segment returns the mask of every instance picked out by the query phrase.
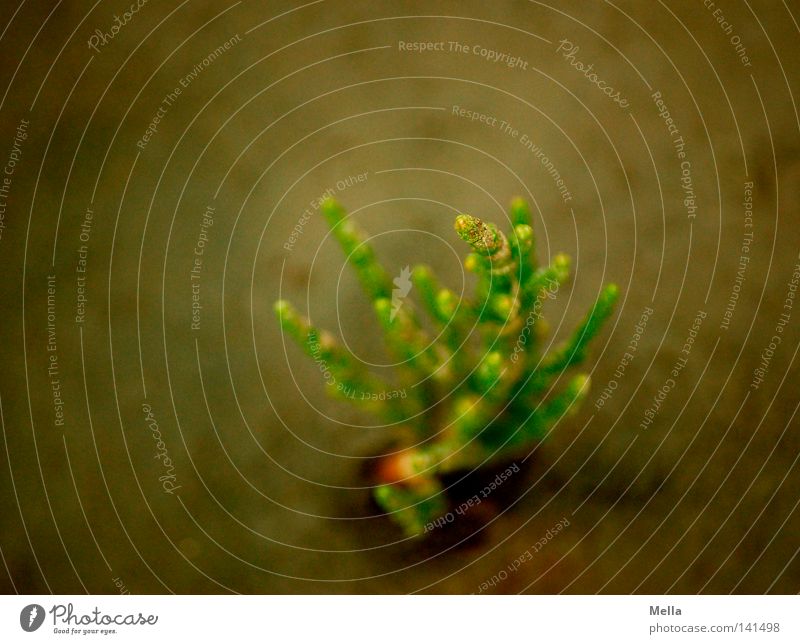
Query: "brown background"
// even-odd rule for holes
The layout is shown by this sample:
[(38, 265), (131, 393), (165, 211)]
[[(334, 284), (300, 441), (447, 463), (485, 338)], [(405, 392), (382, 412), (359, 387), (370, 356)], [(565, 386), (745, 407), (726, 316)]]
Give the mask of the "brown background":
[[(798, 549), (797, 309), (758, 391), (749, 386), (778, 321), (798, 254), (798, 82), (796, 48), (800, 7), (796, 2), (725, 2), (722, 10), (753, 62), (745, 68), (713, 14), (699, 2), (284, 2), (149, 2), (96, 54), (85, 44), (95, 29), (109, 30), (127, 2), (89, 3), (7, 3), (0, 9), (1, 51), (0, 163), (10, 154), (19, 119), (31, 121), (13, 179), (0, 247), (2, 318), (0, 352), (4, 448), (0, 451), (1, 587), (4, 592), (114, 593), (116, 577), (132, 592), (475, 592), (567, 517), (571, 524), (491, 592), (797, 592), (800, 588)], [(319, 217), (310, 218), (291, 252), (283, 245), (310, 202), (340, 179), (366, 172), (368, 179), (336, 195), (376, 237), (375, 246), (391, 274), (420, 260), (432, 264), (451, 287), (461, 289), (463, 248), (450, 227), (454, 213), (466, 211), (500, 222), (511, 195), (534, 199), (540, 255), (570, 252), (578, 274), (546, 310), (557, 340), (576, 323), (603, 282), (621, 285), (620, 307), (591, 354), (593, 392), (580, 414), (557, 427), (512, 487), (492, 503), (509, 509), (490, 522), (423, 543), (406, 541), (368, 502), (363, 458), (381, 451), (392, 432), (365, 426), (370, 418), (328, 397), (316, 366), (282, 341), (270, 307), (280, 292), (340, 336), (365, 360), (385, 361), (368, 305)], [(504, 119), (544, 148), (574, 196), (566, 205), (542, 165), (513, 136), (451, 115), (454, 104)], [(660, 90), (685, 140), (699, 210), (691, 222), (682, 203), (679, 162), (650, 94)], [(56, 427), (48, 377), (46, 275), (57, 275), (56, 331), (66, 423)], [(755, 182), (752, 256), (729, 330), (719, 328), (739, 264), (746, 180)], [(523, 57), (528, 69), (511, 69), (471, 54), (398, 52), (398, 41), (457, 41)], [(638, 428), (645, 410), (670, 375), (698, 309), (708, 312), (686, 366), (650, 428)], [(167, 112), (143, 152), (136, 147), (162, 100), (208, 54), (238, 33), (242, 40), (200, 72)], [(192, 332), (190, 271), (204, 208), (216, 205), (201, 276), (202, 329)], [(655, 309), (637, 354), (608, 404), (596, 412), (592, 402), (611, 377), (646, 306)], [(86, 322), (74, 323), (80, 223), (90, 203), (95, 214), (88, 254)], [(622, 110), (555, 51), (562, 37), (581, 47), (577, 56), (631, 102)], [(158, 478), (165, 473), (141, 407), (146, 400), (157, 419), (181, 489), (165, 495)]]

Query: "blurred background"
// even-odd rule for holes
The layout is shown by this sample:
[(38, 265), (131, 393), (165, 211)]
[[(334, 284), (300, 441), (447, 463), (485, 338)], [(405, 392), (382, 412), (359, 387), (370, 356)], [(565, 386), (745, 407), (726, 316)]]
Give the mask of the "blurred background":
[[(303, 1), (14, 2), (0, 6), (1, 321), (0, 588), (7, 593), (395, 593), (796, 592), (800, 591), (797, 392), (800, 135), (796, 49), (800, 8), (796, 2), (587, 2)], [(465, 249), (451, 227), (459, 211), (504, 223), (510, 198), (520, 194), (532, 203), (541, 260), (563, 251), (573, 257), (575, 277), (545, 309), (556, 342), (574, 327), (605, 282), (621, 286), (618, 310), (591, 351), (592, 391), (579, 414), (557, 426), (483, 515), (425, 539), (408, 540), (371, 502), (365, 466), (392, 441), (393, 431), (328, 395), (317, 366), (280, 335), (271, 304), (286, 297), (380, 371), (387, 361), (373, 312), (314, 206), (324, 193), (337, 197), (367, 231), (390, 274), (424, 261), (457, 293), (473, 285), (461, 270)]]

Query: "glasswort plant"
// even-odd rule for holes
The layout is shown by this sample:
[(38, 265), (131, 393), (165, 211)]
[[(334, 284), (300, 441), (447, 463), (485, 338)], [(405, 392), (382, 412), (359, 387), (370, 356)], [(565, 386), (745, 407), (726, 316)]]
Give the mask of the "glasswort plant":
[(361, 231), (335, 200), (327, 199), (321, 210), (372, 303), (390, 353), (400, 362), (396, 377), (409, 385), (409, 396), (376, 396), (374, 392), (398, 390), (358, 363), (328, 332), (318, 329), (283, 299), (274, 305), (283, 331), (292, 337), (314, 360), (324, 364), (336, 393), (347, 400), (370, 400), (369, 409), (404, 431), (404, 447), (382, 458), (376, 469), (377, 484), (373, 492), (376, 502), (410, 535), (422, 534), (425, 525), (448, 510), (440, 475), (450, 472), (472, 469), (507, 460), (542, 437), (557, 420), (575, 411), (588, 392), (589, 378), (584, 374), (572, 375), (561, 388), (557, 386), (564, 371), (583, 362), (588, 346), (612, 311), (619, 290), (611, 283), (604, 288), (584, 320), (565, 342), (543, 355), (541, 345), (547, 329), (540, 307), (569, 277), (569, 257), (559, 253), (548, 266), (537, 267), (530, 210), (522, 199), (513, 200), (510, 209), (511, 230), (508, 237), (494, 225), (464, 213), (455, 219), (455, 232), (472, 248), (464, 266), (478, 278), (474, 297), (466, 302), (438, 283), (430, 268), (419, 264), (411, 270), (411, 279), (428, 319), (426, 324), (406, 296), (409, 290), (403, 275), (393, 283)]

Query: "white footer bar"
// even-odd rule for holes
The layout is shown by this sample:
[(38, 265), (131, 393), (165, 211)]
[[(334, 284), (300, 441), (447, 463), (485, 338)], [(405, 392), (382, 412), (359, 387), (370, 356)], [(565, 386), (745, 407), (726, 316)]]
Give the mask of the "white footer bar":
[(95, 641), (169, 643), (192, 641), (259, 642), (308, 642), (345, 641), (349, 644), (428, 644), (432, 642), (482, 643), (487, 642), (532, 643), (561, 640), (623, 643), (696, 641), (731, 642), (800, 642), (800, 598), (794, 596), (488, 596), (125, 596), (6, 596), (0, 611), (0, 642)]

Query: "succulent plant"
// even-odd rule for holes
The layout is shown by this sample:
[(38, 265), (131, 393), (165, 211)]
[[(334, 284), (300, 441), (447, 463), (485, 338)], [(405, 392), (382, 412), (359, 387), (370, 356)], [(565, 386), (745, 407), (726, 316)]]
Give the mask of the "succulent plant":
[(399, 361), (397, 377), (410, 388), (411, 395), (379, 395), (399, 390), (367, 369), (336, 341), (330, 333), (320, 330), (284, 300), (276, 302), (275, 309), (284, 332), (291, 336), (322, 368), (335, 395), (360, 403), (390, 424), (402, 428), (404, 446), (381, 459), (376, 469), (375, 500), (409, 535), (417, 535), (448, 510), (440, 476), (449, 472), (469, 470), (508, 460), (540, 439), (557, 420), (575, 411), (588, 390), (589, 377), (584, 374), (572, 375), (560, 386), (562, 373), (584, 361), (589, 343), (611, 313), (619, 290), (612, 283), (604, 288), (582, 323), (564, 343), (543, 354), (541, 344), (548, 330), (540, 308), (569, 277), (569, 257), (559, 253), (548, 266), (537, 267), (530, 210), (522, 198), (511, 201), (509, 236), (492, 224), (463, 213), (455, 219), (455, 231), (471, 248), (464, 266), (478, 278), (473, 299), (466, 301), (438, 283), (430, 268), (418, 264), (409, 274), (426, 319), (421, 319), (412, 300), (397, 297), (409, 293), (407, 268), (393, 284), (362, 232), (336, 201), (329, 199), (322, 204), (322, 212), (372, 303), (385, 337), (387, 348)]

